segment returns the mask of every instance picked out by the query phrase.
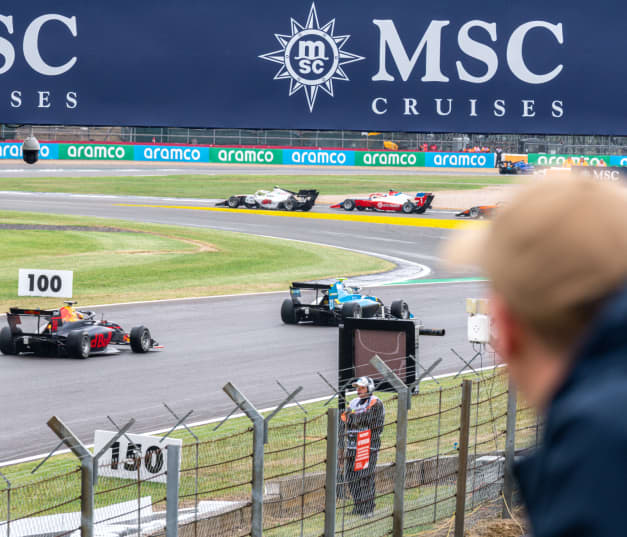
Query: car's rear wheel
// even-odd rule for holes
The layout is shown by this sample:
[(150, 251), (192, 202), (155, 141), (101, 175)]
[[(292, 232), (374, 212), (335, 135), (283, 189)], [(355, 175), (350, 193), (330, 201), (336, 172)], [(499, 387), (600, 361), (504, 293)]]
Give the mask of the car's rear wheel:
[(286, 324), (297, 324), (296, 308), (294, 303), (292, 299), (288, 298), (283, 301), (281, 308), (281, 317), (282, 321)]
[(130, 343), (132, 351), (136, 353), (145, 353), (150, 350), (152, 341), (151, 336), (149, 329), (143, 326), (132, 327), (130, 334)]
[(402, 212), (406, 214), (411, 214), (415, 209), (415, 205), (409, 201), (408, 201), (404, 203), (402, 207)]
[(475, 219), (479, 218), (480, 214), (480, 209), (477, 207), (473, 207), (470, 209), (469, 216), (474, 219)]
[(0, 353), (7, 355), (14, 355), (18, 354), (16, 342), (12, 334), (10, 327), (6, 326), (0, 330)]
[(91, 351), (91, 339), (89, 335), (86, 331), (72, 331), (68, 336), (66, 345), (69, 356), (73, 358), (84, 359), (88, 358)]
[(392, 302), (390, 309), (391, 315), (399, 319), (410, 319), (410, 313), (408, 305), (405, 301), (401, 300), (397, 300)]
[(355, 207), (355, 201), (351, 199), (346, 199), (345, 201), (344, 199), (343, 206), (344, 210), (348, 211), (352, 211)]
[(297, 206), (297, 202), (295, 198), (291, 197), (284, 202), (284, 206), (287, 211), (293, 211), (295, 210)]
[(227, 203), (230, 208), (236, 208), (239, 206), (240, 202), (240, 201), (239, 197), (235, 196), (231, 196), (228, 200), (228, 202)]
[(342, 319), (351, 318), (361, 318), (361, 313), (362, 313), (360, 304), (357, 302), (349, 302), (343, 305), (342, 312)]

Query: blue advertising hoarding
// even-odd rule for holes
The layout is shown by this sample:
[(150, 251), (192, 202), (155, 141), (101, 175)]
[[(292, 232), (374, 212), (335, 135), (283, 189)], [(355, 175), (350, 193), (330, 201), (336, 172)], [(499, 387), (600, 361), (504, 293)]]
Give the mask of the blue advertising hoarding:
[(283, 152), (283, 164), (302, 165), (320, 165), (355, 166), (355, 155), (354, 151), (347, 151), (327, 149), (322, 149), (302, 150), (298, 149), (294, 150), (286, 149)]
[(74, 0), (36, 0), (6, 5), (0, 18), (0, 74), (4, 83), (0, 95), (3, 123), (371, 130), (384, 131), (627, 134), (626, 70), (617, 66), (616, 60), (626, 49), (627, 39), (623, 29), (627, 3), (601, 0), (591, 5), (580, 0), (530, 0), (514, 3), (491, 0), (475, 3), (459, 0), (432, 2), (357, 0), (275, 0), (269, 4), (246, 0), (223, 2), (146, 0), (97, 2)]
[[(23, 159), (22, 152), (22, 142), (0, 142), (0, 159), (12, 159), (21, 160)], [(45, 160), (54, 160), (59, 159), (59, 149), (57, 143), (41, 143), (40, 146), (39, 158)]]
[(173, 146), (147, 145), (134, 145), (134, 161), (163, 161), (186, 162), (209, 162), (209, 147)]
[(495, 153), (451, 153), (429, 152), (425, 154), (425, 166), (430, 167), (459, 168), (495, 168)]

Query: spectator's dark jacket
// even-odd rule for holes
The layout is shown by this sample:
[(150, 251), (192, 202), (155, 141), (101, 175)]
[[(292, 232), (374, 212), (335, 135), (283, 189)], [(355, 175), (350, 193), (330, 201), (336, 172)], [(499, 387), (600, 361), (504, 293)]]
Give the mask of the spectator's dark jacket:
[[(534, 537), (622, 537), (627, 535), (627, 286), (611, 299), (601, 311), (575, 353), (575, 366), (568, 378), (554, 398), (547, 413), (543, 442), (535, 454), (520, 463), (516, 469), (522, 494), (528, 509)], [(625, 251), (615, 255), (627, 255)]]

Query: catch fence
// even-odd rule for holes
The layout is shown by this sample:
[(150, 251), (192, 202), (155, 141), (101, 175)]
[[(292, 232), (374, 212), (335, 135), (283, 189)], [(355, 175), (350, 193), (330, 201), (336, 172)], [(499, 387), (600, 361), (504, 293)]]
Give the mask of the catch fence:
[[(174, 144), (236, 146), (364, 149), (374, 150), (385, 149), (384, 142), (393, 142), (401, 150), (422, 150), (448, 152), (459, 152), (467, 148), (486, 147), (493, 151), (499, 146), (505, 153), (545, 153), (601, 155), (627, 155), (627, 137), (594, 135), (536, 135), (498, 134), (422, 133), (392, 132), (379, 133), (352, 131), (288, 130), (264, 129), (201, 129), (146, 127), (86, 127), (49, 125), (51, 126), (32, 126), (32, 133), (41, 141), (110, 142), (122, 142), (150, 144)], [(31, 126), (15, 128), (0, 125), (0, 140), (23, 139), (31, 133)]]
[[(463, 535), (464, 514), (498, 498), (511, 504), (511, 480), (508, 473), (514, 454), (537, 444), (540, 433), (535, 413), (514, 393), (502, 368), (477, 373), (469, 379), (436, 384), (411, 394), (401, 387), (396, 393), (377, 393), (381, 401), (381, 413), (365, 413), (361, 423), (340, 412), (337, 397), (326, 405), (322, 402), (301, 407), (297, 404), (258, 421), (250, 408), (249, 418), (228, 418), (218, 430), (177, 430), (173, 435), (184, 439), (180, 454), (180, 471), (172, 471), (170, 447), (167, 467), (147, 478), (140, 470), (142, 453), (133, 458), (105, 455), (94, 460), (91, 491), (85, 481), (86, 463), (71, 453), (48, 460), (32, 475), (35, 463), (0, 468), (0, 537), (84, 535), (180, 537), (286, 537), (414, 535), (446, 523), (455, 524), (455, 535)], [(364, 460), (353, 447), (360, 446), (356, 431), (370, 430), (369, 450)], [(121, 479), (107, 476), (113, 464), (137, 470), (135, 478)], [(92, 497), (91, 529), (81, 516)], [(367, 467), (356, 471), (358, 462)], [(237, 402), (241, 409), (247, 400)]]

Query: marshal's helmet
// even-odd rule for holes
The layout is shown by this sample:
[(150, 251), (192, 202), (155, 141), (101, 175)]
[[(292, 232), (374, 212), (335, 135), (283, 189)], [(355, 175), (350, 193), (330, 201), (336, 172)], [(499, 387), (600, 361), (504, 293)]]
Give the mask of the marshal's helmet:
[(356, 380), (352, 385), (355, 388), (360, 387), (366, 387), (368, 394), (373, 394), (375, 387), (374, 381), (370, 377), (364, 376)]

